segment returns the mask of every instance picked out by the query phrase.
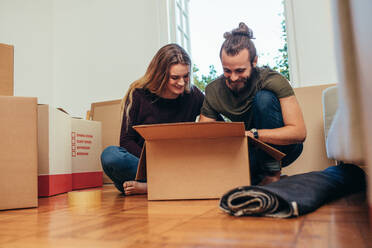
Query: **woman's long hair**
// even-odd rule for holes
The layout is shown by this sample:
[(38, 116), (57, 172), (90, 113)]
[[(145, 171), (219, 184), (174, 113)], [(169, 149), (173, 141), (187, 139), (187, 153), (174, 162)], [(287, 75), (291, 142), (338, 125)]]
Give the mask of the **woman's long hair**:
[[(132, 106), (133, 92), (137, 89), (146, 89), (155, 94), (161, 97), (161, 94), (166, 88), (170, 75), (170, 66), (177, 64), (182, 64), (186, 65), (191, 66), (191, 60), (188, 54), (183, 48), (176, 44), (168, 44), (159, 49), (151, 61), (148, 67), (144, 76), (137, 80), (132, 83), (129, 88), (122, 101), (121, 108), (121, 120), (124, 112), (126, 115), (126, 123), (128, 128), (129, 122), (129, 113)], [(190, 80), (187, 80), (185, 87), (185, 90), (188, 94), (190, 91)]]

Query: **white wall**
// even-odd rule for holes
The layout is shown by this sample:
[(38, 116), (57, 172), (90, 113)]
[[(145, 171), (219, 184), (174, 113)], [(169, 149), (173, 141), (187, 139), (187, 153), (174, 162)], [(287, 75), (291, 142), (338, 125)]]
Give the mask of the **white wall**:
[[(169, 41), (169, 35), (167, 13), (167, 0), (78, 0), (0, 0), (0, 42), (15, 45), (15, 96), (37, 96), (40, 103), (47, 103), (64, 108), (74, 116), (85, 116), (85, 112), (90, 108), (90, 103), (94, 102), (121, 98), (131, 82), (141, 76), (155, 52)], [(338, 82), (337, 77), (334, 52), (334, 38), (329, 0), (286, 0), (286, 9), (290, 63), (292, 82), (296, 87)]]
[(53, 15), (52, 17), (53, 2), (49, 0), (35, 0), (31, 1), (23, 0), (0, 0), (0, 42), (14, 45), (14, 91), (16, 96), (37, 96), (40, 102), (49, 103), (53, 103), (52, 87), (53, 89), (53, 38), (52, 34), (53, 30)]
[(334, 43), (334, 35), (333, 23), (330, 0), (285, 0), (285, 10), (287, 29), (290, 68), (292, 85), (298, 87), (334, 83), (338, 83)]
[(15, 96), (39, 96), (39, 103), (47, 103), (57, 107), (62, 107), (74, 116), (84, 117), (92, 102), (116, 99), (121, 98), (132, 81), (143, 75), (149, 62), (157, 50), (168, 41), (167, 21), (164, 17), (167, 5), (165, 0), (138, 0), (134, 1), (112, 0), (38, 0), (34, 1), (22, 0), (0, 0), (0, 42), (15, 45)]

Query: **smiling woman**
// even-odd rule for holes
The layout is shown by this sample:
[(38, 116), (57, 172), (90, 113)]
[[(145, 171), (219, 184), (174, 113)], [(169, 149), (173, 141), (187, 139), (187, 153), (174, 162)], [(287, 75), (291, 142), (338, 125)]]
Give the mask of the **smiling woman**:
[(164, 91), (162, 92), (161, 97), (169, 99), (174, 99), (176, 98), (184, 92), (185, 88), (189, 83), (190, 67), (190, 65), (182, 64), (175, 64), (170, 67), (170, 75), (169, 80)]
[(144, 143), (143, 139), (132, 127), (136, 125), (165, 123), (186, 122), (193, 122), (199, 114), (205, 96), (195, 87), (191, 85), (189, 81), (191, 60), (185, 50), (177, 44), (169, 44), (164, 46), (157, 52), (147, 68), (145, 75), (131, 84), (123, 100), (122, 106), (123, 112), (122, 125), (120, 137), (120, 147), (112, 146), (107, 147), (103, 152), (101, 156), (102, 167), (107, 176), (109, 176), (118, 190), (126, 195), (139, 194), (143, 194), (147, 193), (147, 186), (146, 182), (134, 181), (136, 175), (139, 157)]

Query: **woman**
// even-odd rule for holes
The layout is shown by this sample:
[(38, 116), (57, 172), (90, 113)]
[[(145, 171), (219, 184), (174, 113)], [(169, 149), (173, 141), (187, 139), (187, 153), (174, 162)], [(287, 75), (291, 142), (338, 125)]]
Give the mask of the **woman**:
[(143, 194), (147, 193), (147, 182), (142, 182), (134, 181), (136, 175), (138, 160), (145, 140), (131, 127), (136, 125), (149, 124), (183, 122), (193, 122), (199, 114), (205, 96), (195, 87), (190, 84), (190, 73), (191, 61), (185, 50), (177, 44), (170, 44), (161, 48), (156, 54), (150, 63), (144, 76), (130, 85), (129, 89), (124, 98), (122, 106), (123, 114), (120, 141), (120, 147), (112, 146), (106, 148), (103, 152), (101, 156), (102, 167), (107, 176), (111, 178), (117, 189), (126, 195), (139, 194)]

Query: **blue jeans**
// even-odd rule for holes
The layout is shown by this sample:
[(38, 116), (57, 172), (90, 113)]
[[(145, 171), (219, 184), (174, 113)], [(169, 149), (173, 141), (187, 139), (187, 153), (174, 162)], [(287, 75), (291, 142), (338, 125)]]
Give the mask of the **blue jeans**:
[[(287, 155), (280, 162), (275, 160), (265, 152), (258, 148), (250, 146), (250, 162), (251, 178), (252, 184), (256, 184), (260, 182), (266, 174), (269, 174), (280, 171), (282, 167), (288, 166), (298, 158), (301, 153), (304, 145), (303, 144), (279, 145), (271, 145)], [(260, 129), (270, 129), (279, 128), (284, 126), (283, 118), (279, 100), (273, 92), (266, 90), (259, 90), (256, 95), (253, 102), (253, 127)]]
[(131, 181), (135, 180), (139, 158), (135, 156), (130, 153), (124, 148), (116, 146), (110, 146), (105, 148), (101, 155), (101, 159), (102, 167), (106, 175), (111, 179), (118, 190), (124, 193), (123, 184), (126, 181)]

